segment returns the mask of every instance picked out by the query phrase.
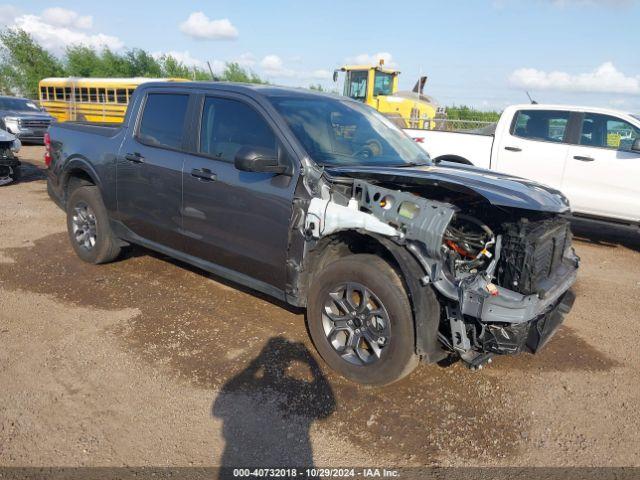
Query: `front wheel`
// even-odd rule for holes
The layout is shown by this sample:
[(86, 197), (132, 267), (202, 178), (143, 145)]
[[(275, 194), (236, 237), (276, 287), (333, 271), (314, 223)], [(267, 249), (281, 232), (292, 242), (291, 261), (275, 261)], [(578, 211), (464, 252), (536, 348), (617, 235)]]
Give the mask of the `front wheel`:
[(378, 386), (392, 383), (409, 374), (418, 364), (419, 356), (415, 354), (415, 339), (413, 317), (407, 294), (399, 276), (391, 266), (377, 255), (359, 254), (337, 260), (326, 267), (314, 281), (310, 289), (307, 315), (310, 333), (317, 350), (330, 367), (349, 379), (359, 383)]

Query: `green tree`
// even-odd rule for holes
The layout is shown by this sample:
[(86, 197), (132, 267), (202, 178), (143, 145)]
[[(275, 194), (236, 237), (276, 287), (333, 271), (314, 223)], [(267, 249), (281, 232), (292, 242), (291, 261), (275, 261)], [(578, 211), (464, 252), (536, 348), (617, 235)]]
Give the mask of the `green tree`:
[(324, 87), (320, 84), (319, 83), (317, 84), (313, 84), (309, 85), (309, 89), (321, 92), (325, 92), (325, 91)]
[(77, 45), (66, 48), (66, 66), (67, 74), (71, 76), (84, 77), (94, 77), (99, 75), (102, 59), (98, 52), (91, 48), (83, 45)]
[(38, 91), (38, 83), (43, 77), (60, 76), (65, 74), (63, 66), (59, 60), (43, 48), (25, 31), (18, 29), (7, 29), (0, 32), (0, 92), (7, 94), (18, 94), (36, 98)]
[(260, 78), (257, 74), (250, 70), (243, 68), (236, 62), (227, 62), (220, 80), (232, 82), (255, 83), (263, 84), (267, 82)]

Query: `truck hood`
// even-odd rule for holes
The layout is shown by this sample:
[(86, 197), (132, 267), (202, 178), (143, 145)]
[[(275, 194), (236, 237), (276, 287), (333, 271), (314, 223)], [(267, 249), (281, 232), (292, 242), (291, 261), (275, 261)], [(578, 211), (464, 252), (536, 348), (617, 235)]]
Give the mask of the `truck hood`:
[(411, 167), (363, 167), (357, 166), (327, 167), (326, 171), (329, 175), (363, 179), (381, 182), (385, 184), (438, 186), (461, 192), (471, 192), (484, 197), (491, 205), (555, 213), (563, 213), (569, 211), (569, 203), (565, 196), (559, 191), (535, 182), (509, 175), (465, 165), (444, 162), (437, 165), (430, 165)]
[(30, 118), (45, 118), (49, 119), (54, 118), (46, 112), (40, 112), (32, 110), (0, 110), (0, 117), (5, 117)]

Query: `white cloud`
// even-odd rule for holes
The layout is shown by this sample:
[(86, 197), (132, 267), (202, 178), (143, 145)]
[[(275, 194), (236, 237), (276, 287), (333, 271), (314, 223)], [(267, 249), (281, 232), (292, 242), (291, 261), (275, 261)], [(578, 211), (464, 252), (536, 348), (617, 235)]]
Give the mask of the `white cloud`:
[(35, 15), (28, 14), (21, 15), (14, 19), (12, 26), (23, 30), (32, 35), (34, 39), (46, 49), (58, 54), (62, 53), (67, 46), (76, 45), (80, 44), (95, 48), (102, 48), (106, 47), (117, 50), (123, 47), (124, 43), (117, 37), (100, 33), (92, 34), (81, 32), (69, 27), (57, 26), (47, 22), (42, 17)]
[(256, 64), (256, 60), (255, 56), (251, 53), (247, 52), (242, 54), (234, 61), (237, 63), (241, 66), (244, 67), (251, 67), (255, 65)]
[(311, 78), (319, 80), (327, 80), (332, 78), (332, 71), (331, 71), (324, 69), (318, 69), (311, 72)]
[(42, 20), (47, 23), (54, 26), (83, 29), (90, 29), (93, 25), (93, 18), (89, 15), (83, 16), (74, 11), (59, 7), (52, 7), (44, 10), (41, 15)]
[(20, 15), (21, 11), (17, 7), (7, 4), (3, 4), (5, 5), (0, 5), (0, 23), (5, 25), (13, 23), (16, 17)]
[(547, 72), (531, 68), (523, 68), (516, 70), (510, 75), (509, 80), (512, 85), (517, 87), (533, 89), (578, 92), (585, 92), (631, 94), (636, 95), (640, 94), (640, 75), (634, 76), (628, 76), (621, 72), (610, 62), (605, 62), (593, 71), (574, 75), (560, 71)]
[(376, 65), (382, 60), (384, 61), (384, 65), (388, 67), (395, 67), (396, 63), (393, 61), (393, 57), (391, 53), (387, 52), (377, 52), (379, 53), (369, 54), (363, 53), (346, 59), (347, 63), (353, 64), (364, 65)]
[(200, 40), (235, 40), (238, 36), (238, 30), (232, 24), (229, 19), (210, 20), (203, 12), (193, 12), (185, 21), (180, 24), (180, 30), (187, 35)]

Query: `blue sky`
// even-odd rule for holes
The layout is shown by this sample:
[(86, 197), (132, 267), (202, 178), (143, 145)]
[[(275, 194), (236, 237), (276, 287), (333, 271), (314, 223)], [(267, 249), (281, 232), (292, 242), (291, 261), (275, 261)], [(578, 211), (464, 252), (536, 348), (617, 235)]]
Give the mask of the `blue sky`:
[(116, 49), (139, 47), (158, 54), (172, 52), (189, 63), (201, 64), (209, 59), (218, 70), (225, 61), (237, 61), (277, 84), (306, 86), (316, 82), (331, 87), (330, 71), (348, 61), (383, 58), (401, 70), (401, 87), (410, 89), (421, 72), (430, 76), (425, 91), (446, 105), (467, 104), (482, 108), (501, 108), (510, 103), (526, 101), (525, 89), (541, 102), (576, 103), (640, 111), (640, 0), (479, 0), (438, 2), (430, 1), (332, 1), (315, 2), (284, 0), (264, 1), (223, 0), (204, 2), (185, 0), (178, 2), (125, 1), (95, 2), (78, 1), (58, 2), (21, 0), (0, 5), (0, 24), (24, 27), (46, 47), (59, 54), (68, 43), (107, 44)]

